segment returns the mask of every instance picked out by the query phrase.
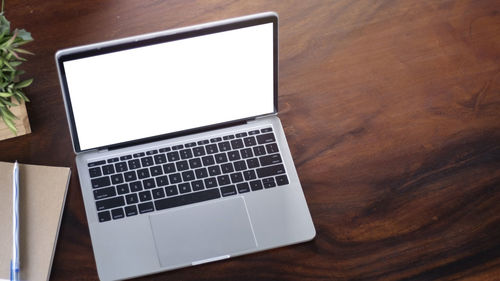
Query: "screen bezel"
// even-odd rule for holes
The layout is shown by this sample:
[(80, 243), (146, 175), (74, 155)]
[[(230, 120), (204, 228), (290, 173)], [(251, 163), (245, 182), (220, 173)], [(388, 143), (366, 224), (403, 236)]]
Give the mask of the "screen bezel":
[[(185, 28), (177, 31), (168, 31), (151, 34), (142, 35), (108, 42), (101, 43), (59, 51), (56, 55), (57, 64), (66, 110), (69, 125), (75, 153), (93, 150), (117, 148), (185, 135), (231, 125), (244, 123), (246, 121), (278, 112), (278, 19), (276, 14), (272, 13), (268, 13), (254, 17), (250, 17), (240, 18)], [(106, 146), (95, 147), (82, 150), (80, 145), (67, 82), (65, 73), (64, 62), (72, 60), (110, 53), (152, 45), (169, 42), (227, 31), (264, 24), (273, 23), (273, 112), (268, 113), (256, 116), (249, 116), (245, 118), (234, 120), (230, 120), (215, 124), (152, 136), (139, 139), (105, 145)]]

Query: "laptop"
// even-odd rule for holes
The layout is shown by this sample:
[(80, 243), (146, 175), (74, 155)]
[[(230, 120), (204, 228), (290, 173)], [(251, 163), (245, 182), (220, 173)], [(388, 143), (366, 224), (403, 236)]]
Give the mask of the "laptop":
[(100, 280), (121, 280), (224, 259), (310, 240), (315, 237), (315, 230), (278, 114), (278, 15), (268, 12), (259, 14), (61, 50), (55, 56), (70, 130), (89, 229), (98, 272)]

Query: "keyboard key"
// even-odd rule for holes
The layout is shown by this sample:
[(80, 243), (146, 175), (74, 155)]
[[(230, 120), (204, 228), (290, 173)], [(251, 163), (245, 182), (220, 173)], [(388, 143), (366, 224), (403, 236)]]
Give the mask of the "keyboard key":
[(168, 178), (169, 177), (165, 175), (163, 176), (157, 177), (156, 180), (156, 186), (161, 187), (159, 186), (164, 186), (169, 184)]
[(157, 188), (153, 190), (152, 189), (152, 194), (154, 199), (157, 199), (165, 197), (165, 193), (163, 188)]
[(275, 137), (273, 133), (266, 133), (268, 134), (264, 134), (256, 136), (258, 144), (262, 144), (274, 142), (276, 141)]
[(104, 222), (109, 221), (111, 220), (111, 216), (109, 211), (102, 211), (104, 212), (99, 212), (98, 215), (99, 222)]
[(119, 195), (123, 195), (124, 194), (129, 193), (129, 188), (128, 184), (120, 184), (122, 185), (118, 185), (117, 184), (116, 189)]
[(236, 151), (231, 151), (227, 153), (228, 158), (230, 161), (234, 161), (242, 159), (241, 158), (239, 153), (236, 149)]
[(286, 175), (280, 175), (282, 176), (277, 176), (276, 178), (276, 182), (278, 186), (286, 185), (290, 183), (289, 182), (288, 179)]
[(124, 177), (126, 182), (135, 181), (137, 178), (136, 172), (134, 171), (124, 172)]
[(149, 150), (151, 151), (147, 151), (146, 154), (147, 155), (154, 155), (158, 153), (158, 150)]
[(142, 184), (142, 182), (140, 181), (134, 181), (136, 182), (131, 182), (129, 185), (131, 191), (133, 192), (137, 192), (142, 190), (143, 189)]
[(253, 146), (257, 144), (256, 141), (255, 137), (251, 136), (249, 137), (244, 138), (244, 142), (246, 147), (248, 147)]
[(170, 147), (167, 147), (159, 149), (159, 152), (162, 153), (168, 152), (172, 150), (171, 149)]
[(216, 154), (215, 157), (216, 162), (220, 164), (220, 163), (224, 163), (228, 161), (228, 159), (226, 153), (218, 153), (220, 154)]
[(222, 172), (225, 173), (225, 174), (234, 172), (233, 164), (231, 163), (224, 163), (226, 164), (222, 164), (221, 167)]
[(245, 180), (248, 181), (255, 179), (256, 179), (256, 175), (254, 170), (246, 170), (248, 171), (244, 171), (243, 174)]
[(207, 154), (213, 154), (218, 152), (218, 149), (216, 145), (215, 144), (211, 144), (209, 145), (208, 145), (205, 147)]
[(173, 163), (163, 164), (163, 169), (165, 174), (168, 174), (176, 172), (175, 164)]
[(197, 144), (200, 145), (205, 145), (209, 143), (209, 141), (207, 140), (200, 140), (202, 141), (198, 141)]
[(147, 179), (143, 181), (143, 185), (144, 189), (150, 189), (156, 187), (155, 182), (156, 181), (152, 178), (148, 178), (150, 179)]
[(115, 163), (115, 168), (116, 172), (124, 172), (128, 170), (127, 165), (125, 162), (117, 162), (119, 163)]
[(105, 164), (107, 163), (103, 160), (100, 161), (97, 161), (88, 163), (88, 167), (93, 167)]
[(260, 190), (263, 189), (262, 182), (260, 180), (256, 180), (254, 181), (250, 181), (249, 183), (252, 191)]
[(116, 192), (114, 187), (112, 185), (111, 187), (103, 188), (98, 189), (93, 191), (94, 197), (97, 201), (98, 200), (111, 197), (116, 196)]
[(122, 161), (128, 160), (132, 159), (132, 155), (124, 155), (126, 156), (121, 156), (120, 159)]
[(127, 204), (135, 204), (139, 202), (137, 193), (131, 193), (133, 194), (129, 194), (125, 196)]
[(138, 214), (137, 207), (134, 205), (130, 206), (126, 206), (125, 209), (125, 213), (127, 217), (136, 215)]
[(193, 158), (195, 159), (190, 159), (189, 161), (189, 165), (191, 169), (194, 169), (202, 167), (202, 163), (200, 158)]
[(220, 175), (222, 176), (218, 176), (217, 179), (219, 186), (221, 186), (225, 185), (230, 184), (230, 179), (228, 175)]
[(205, 150), (203, 146), (199, 146), (201, 147), (197, 147), (193, 148), (193, 152), (194, 156), (201, 156), (205, 155)]
[(258, 168), (256, 171), (259, 178), (267, 177), (282, 174), (286, 173), (285, 172), (284, 166), (282, 164), (278, 164), (278, 165), (264, 167), (262, 168)]
[(103, 177), (95, 178), (91, 180), (91, 183), (93, 188), (98, 188), (107, 186), (111, 185), (111, 182), (109, 176), (105, 176)]
[(218, 143), (219, 152), (220, 151), (222, 152), (231, 150), (231, 147), (229, 142), (227, 141), (222, 142)]
[(174, 162), (180, 160), (180, 156), (178, 152), (177, 151), (173, 151), (168, 153), (167, 152), (167, 157), (170, 162)]
[(253, 130), (247, 133), (250, 135), (255, 135), (260, 133), (260, 131), (258, 130)]
[(211, 177), (213, 178), (208, 178), (204, 180), (205, 186), (206, 188), (210, 188), (217, 187), (217, 181), (215, 177)]
[(187, 161), (185, 160), (181, 161), (176, 162), (176, 166), (178, 171), (184, 171), (190, 168), (189, 167), (189, 166)]
[(239, 133), (235, 135), (238, 139), (239, 138), (246, 137), (247, 135), (247, 133), (245, 132), (241, 132), (243, 133)]
[(158, 165), (163, 164), (167, 162), (167, 159), (165, 154), (158, 154), (153, 157), (156, 165)]
[(224, 196), (228, 196), (235, 195), (237, 194), (236, 189), (234, 185), (229, 185), (231, 186), (225, 186), (220, 188), (223, 197)]
[(101, 169), (100, 167), (93, 167), (95, 168), (90, 168), (89, 170), (89, 174), (91, 178), (102, 176)]
[[(111, 165), (106, 165), (102, 166), (102, 173), (106, 175), (110, 175), (115, 173), (115, 165), (114, 167), (112, 163)], [(121, 162), (124, 164), (121, 164), (119, 165), (121, 170), (125, 169), (126, 171), (127, 169), (127, 164), (125, 164), (125, 162)], [(123, 171), (118, 171), (121, 172)]]
[(265, 189), (266, 188), (271, 188), (276, 186), (276, 184), (274, 180), (274, 178), (270, 177), (272, 178), (268, 178), (262, 179), (262, 181)]
[(137, 153), (133, 154), (134, 159), (135, 158), (144, 157), (145, 155), (145, 153), (141, 152), (142, 153)]
[(282, 161), (281, 157), (279, 153), (275, 153), (277, 154), (268, 155), (259, 157), (260, 162), (261, 166), (266, 166), (275, 164), (282, 163)]
[(115, 158), (111, 158), (107, 160), (107, 163), (114, 163), (119, 161), (119, 158), (117, 157), (113, 157)]
[(262, 129), (261, 128), (261, 133), (263, 133), (272, 132), (272, 128), (270, 127)]
[(182, 181), (181, 176), (181, 174), (180, 173), (176, 173), (174, 174), (170, 174), (169, 177), (170, 183), (174, 184), (178, 183)]
[(138, 159), (132, 159), (134, 160), (130, 160), (126, 163), (128, 163), (129, 169), (134, 170), (132, 169), (137, 169), (141, 167), (140, 164), (140, 160)]
[(154, 203), (157, 210), (161, 210), (180, 206), (210, 200), (219, 198), (221, 197), (220, 193), (218, 189), (211, 189), (187, 194), (169, 198), (160, 199), (155, 201)]
[(274, 153), (278, 153), (279, 151), (278, 147), (276, 143), (270, 143), (265, 146), (268, 153), (270, 154)]
[(202, 157), (202, 161), (204, 166), (209, 166), (215, 164), (215, 160), (213, 156), (211, 155), (206, 156)]
[(208, 173), (206, 168), (198, 168), (200, 169), (196, 169), (195, 172), (196, 178), (199, 179), (203, 178), (208, 177)]
[(203, 190), (204, 188), (204, 184), (202, 180), (198, 180), (191, 182), (192, 190), (195, 191)]
[(236, 139), (231, 141), (231, 145), (233, 149), (240, 149), (244, 147), (243, 141), (240, 139)]
[(172, 146), (172, 150), (179, 150), (184, 148), (184, 145), (181, 144), (179, 145)]
[(226, 135), (228, 136), (224, 136), (223, 139), (224, 140), (230, 140), (235, 138), (235, 136), (233, 135)]
[(98, 201), (96, 201), (96, 206), (98, 211), (99, 211), (116, 208), (125, 205), (125, 201), (123, 196), (118, 196), (120, 197), (108, 198), (110, 199), (105, 199)]
[(191, 149), (183, 149), (185, 150), (181, 150), (180, 153), (181, 159), (189, 159), (193, 157), (193, 155)]
[(208, 171), (211, 177), (212, 176), (216, 176), (221, 174), (221, 171), (219, 166), (215, 165), (213, 166), (208, 167)]
[(243, 181), (243, 176), (241, 172), (237, 172), (235, 173), (234, 173), (230, 175), (231, 181), (233, 183), (238, 183)]
[(163, 173), (163, 171), (162, 166), (154, 166), (150, 168), (150, 172), (151, 176), (155, 177), (156, 176), (162, 175)]
[(196, 142), (192, 142), (185, 144), (186, 149), (187, 148), (196, 146)]
[(167, 186), (166, 188), (165, 186), (165, 191), (167, 196), (171, 196), (176, 195), (178, 194), (177, 187), (175, 186)]
[(149, 178), (150, 176), (149, 170), (148, 168), (144, 168), (144, 169), (137, 170), (137, 175), (139, 179)]
[(195, 176), (193, 171), (191, 170), (187, 171), (186, 171), (182, 173), (183, 182), (184, 181), (190, 181), (195, 179)]
[(182, 183), (178, 185), (179, 192), (182, 194), (185, 193), (191, 192), (191, 187), (189, 183)]
[(148, 190), (146, 190), (138, 193), (139, 197), (139, 199), (141, 202), (148, 201), (152, 199), (151, 192)]
[(125, 216), (124, 213), (124, 212), (122, 208), (117, 208), (119, 209), (115, 209), (111, 210), (112, 217), (114, 220), (117, 219), (123, 218)]
[(213, 143), (222, 141), (222, 138), (221, 137), (218, 137), (210, 139), (210, 142)]
[(250, 191), (249, 184), (246, 182), (242, 182), (244, 183), (240, 183), (236, 185), (238, 192), (239, 193), (245, 193)]
[(148, 167), (154, 165), (154, 161), (152, 157), (150, 156), (142, 158), (141, 159), (142, 167)]
[(265, 147), (261, 145), (262, 146), (259, 146), (253, 147), (253, 149), (255, 156), (261, 156), (266, 154), (266, 152)]
[(146, 202), (144, 203), (138, 204), (139, 213), (141, 214), (154, 211), (154, 206), (152, 202)]
[(247, 165), (249, 169), (255, 168), (260, 166), (259, 162), (257, 158), (253, 158), (245, 160), (247, 161)]
[(245, 159), (248, 158), (253, 157), (253, 153), (251, 148), (247, 148), (240, 150), (241, 157)]
[(111, 175), (111, 182), (116, 185), (117, 184), (123, 183), (124, 181), (123, 175), (121, 174), (113, 174), (115, 175)]
[(235, 170), (238, 171), (246, 170), (247, 169), (246, 162), (243, 160), (239, 161), (237, 161), (233, 163)]

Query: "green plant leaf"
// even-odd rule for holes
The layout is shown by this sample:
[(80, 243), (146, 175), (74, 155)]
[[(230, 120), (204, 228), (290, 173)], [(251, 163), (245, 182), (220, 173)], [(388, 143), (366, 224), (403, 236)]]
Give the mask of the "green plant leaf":
[(17, 135), (17, 129), (12, 121), (12, 120), (9, 119), (5, 117), (4, 112), (3, 110), (2, 112), (2, 118), (5, 123), (13, 133)]
[(14, 48), (13, 51), (20, 53), (32, 55), (36, 55), (35, 54), (31, 52), (24, 49), (18, 48)]
[(30, 32), (28, 32), (24, 29), (17, 30), (18, 32), (18, 37), (24, 40), (25, 41), (33, 41), (33, 39)]
[(4, 108), (3, 110), (2, 108), (2, 113), (6, 120), (7, 119), (12, 119), (10, 120), (20, 119), (14, 115), (8, 108)]
[[(30, 100), (26, 97), (22, 91), (18, 90), (15, 91), (16, 96), (17, 96), (23, 100), (29, 102)], [(21, 103), (21, 101), (18, 102)]]
[(10, 23), (6, 18), (4, 15), (0, 15), (0, 32), (5, 33), (9, 33), (10, 31)]
[(33, 78), (27, 80), (25, 80), (16, 84), (15, 87), (15, 88), (19, 89), (27, 87), (32, 84), (33, 80)]
[(4, 98), (10, 97), (14, 95), (13, 93), (5, 92), (0, 92), (0, 97), (6, 97)]

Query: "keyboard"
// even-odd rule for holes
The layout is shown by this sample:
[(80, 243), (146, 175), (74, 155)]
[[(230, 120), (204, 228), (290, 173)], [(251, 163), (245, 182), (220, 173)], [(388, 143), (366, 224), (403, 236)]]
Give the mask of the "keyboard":
[(88, 166), (99, 222), (105, 222), (143, 214), (249, 192), (256, 192), (278, 186), (288, 185), (289, 181), (276, 140), (273, 129), (270, 127), (239, 132), (234, 134), (197, 140), (171, 146), (89, 162)]

